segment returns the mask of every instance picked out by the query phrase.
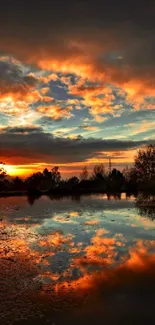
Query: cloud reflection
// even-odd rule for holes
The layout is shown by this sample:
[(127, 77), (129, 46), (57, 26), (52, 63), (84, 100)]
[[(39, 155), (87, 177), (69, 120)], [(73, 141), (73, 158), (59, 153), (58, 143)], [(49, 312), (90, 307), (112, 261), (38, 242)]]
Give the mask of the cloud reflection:
[[(119, 297), (126, 297), (122, 299), (138, 299), (139, 295), (154, 294), (155, 272), (155, 243), (152, 230), (148, 234), (145, 229), (143, 222), (140, 225), (140, 216), (137, 218), (136, 210), (123, 209), (113, 210), (105, 210), (106, 218), (103, 219), (102, 206), (96, 212), (95, 219), (93, 213), (94, 210), (78, 210), (78, 206), (75, 202), (76, 206), (68, 206), (68, 210), (55, 215), (78, 221), (74, 224), (62, 224), (55, 219), (53, 212), (51, 218), (43, 219), (40, 225), (17, 223), (20, 216), (20, 209), (16, 211), (16, 219), (12, 219), (12, 225), (10, 215), (0, 222), (0, 285), (2, 289), (0, 296), (2, 303), (0, 310), (5, 309), (4, 318), (9, 319), (9, 310), (16, 314), (17, 320), (22, 316), (21, 309), (23, 309), (25, 317), (32, 316), (36, 313), (36, 307), (41, 311), (40, 303), (45, 307), (49, 306), (50, 313), (62, 310), (74, 309), (76, 307), (88, 308), (89, 313), (93, 312), (102, 305), (101, 309), (104, 315), (103, 306), (106, 306), (108, 299), (113, 299), (114, 302), (111, 308), (121, 302)], [(132, 228), (133, 220), (137, 220), (136, 234)], [(111, 223), (111, 214), (115, 213), (113, 216), (117, 222)], [(34, 312), (30, 310), (35, 303)], [(126, 216), (128, 221), (131, 223), (126, 224)], [(49, 210), (46, 214), (51, 214)]]

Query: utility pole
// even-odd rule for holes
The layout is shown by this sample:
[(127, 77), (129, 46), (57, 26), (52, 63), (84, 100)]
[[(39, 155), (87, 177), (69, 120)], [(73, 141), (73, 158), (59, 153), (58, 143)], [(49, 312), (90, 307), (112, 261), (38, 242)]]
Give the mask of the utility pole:
[(111, 172), (111, 166), (112, 166), (111, 162), (111, 158), (109, 158), (109, 175)]

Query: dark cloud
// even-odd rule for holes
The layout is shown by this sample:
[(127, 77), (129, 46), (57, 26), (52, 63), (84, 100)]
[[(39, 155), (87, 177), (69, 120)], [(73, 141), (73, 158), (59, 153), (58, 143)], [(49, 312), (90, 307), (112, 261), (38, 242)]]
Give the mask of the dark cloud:
[(33, 127), (29, 126), (31, 127), (6, 127), (2, 128), (2, 133), (5, 134), (5, 133), (8, 134), (26, 134), (31, 133), (29, 134), (37, 133), (42, 131), (42, 128), (38, 126), (31, 126)]
[(1, 96), (6, 94), (7, 93), (17, 93), (21, 92), (22, 94), (26, 93), (29, 89), (34, 87), (36, 85), (37, 81), (33, 76), (26, 75), (23, 68), (21, 64), (20, 64), (16, 61), (15, 60), (8, 57), (1, 57), (0, 60), (0, 94)]
[(94, 131), (98, 129), (98, 127), (96, 126), (91, 125), (87, 124), (89, 125), (86, 124), (84, 125), (79, 125), (79, 128), (83, 130)]
[[(1, 157), (10, 157), (10, 161), (18, 162), (21, 163), (22, 161), (37, 162), (45, 161), (51, 163), (79, 162), (98, 155), (102, 152), (121, 151), (137, 148), (147, 143), (147, 141), (125, 141), (109, 140), (90, 138), (86, 139), (79, 137), (76, 139), (72, 139), (56, 138), (51, 135), (53, 134), (48, 133), (36, 132), (32, 127), (32, 132), (27, 132), (23, 127), (23, 133), (19, 127), (19, 129), (15, 128), (14, 132), (9, 129), (0, 134), (0, 139), (1, 147), (0, 149)], [(17, 131), (17, 130), (20, 131), (20, 136)]]
[[(148, 89), (153, 91), (155, 83), (155, 40), (154, 36), (155, 32), (155, 4), (130, 0), (131, 1), (93, 1), (89, 0), (81, 1), (62, 1), (51, 2), (47, 1), (43, 2), (27, 0), (24, 4), (20, 1), (6, 1), (1, 4), (0, 17), (0, 28), (1, 50), (10, 52), (29, 63), (38, 64), (43, 67), (50, 67), (44, 60), (52, 60), (52, 66), (56, 63), (58, 70), (62, 64), (70, 65), (70, 71), (74, 72), (76, 67), (82, 71), (91, 70), (92, 74), (97, 73), (102, 75), (107, 81), (111, 81), (122, 85), (126, 82), (132, 81), (143, 84), (143, 90)], [(142, 91), (140, 86), (137, 91)], [(124, 59), (117, 59), (121, 57)]]
[[(69, 0), (64, 1), (62, 0), (58, 0), (55, 2), (50, 2), (46, 0), (43, 2), (36, 0), (31, 1), (27, 0), (24, 4), (19, 0), (14, 0), (13, 4), (12, 1), (7, 0), (1, 4), (1, 17), (2, 21), (11, 22), (11, 23), (15, 21), (17, 25), (24, 20), (24, 22), (27, 22), (26, 25), (20, 26), (23, 28), (34, 23), (40, 22), (40, 18), (42, 17), (41, 22), (47, 23), (52, 25), (56, 24), (60, 26), (69, 24), (74, 22), (75, 23), (80, 21), (84, 26), (88, 21), (94, 23), (94, 22), (99, 26), (104, 26), (112, 22), (117, 23), (125, 21), (125, 22), (129, 19), (136, 24), (138, 24), (141, 28), (145, 28), (145, 24), (147, 20), (150, 27), (155, 24), (153, 19), (154, 15), (153, 10), (155, 6), (153, 2), (148, 4), (145, 2), (136, 1), (132, 0), (127, 0), (126, 2), (122, 2), (122, 0), (112, 0), (104, 2), (101, 0), (96, 0), (95, 2), (91, 0), (86, 0), (82, 1), (76, 0), (73, 1)], [(70, 18), (68, 21), (65, 17)], [(102, 20), (103, 16), (106, 19)]]

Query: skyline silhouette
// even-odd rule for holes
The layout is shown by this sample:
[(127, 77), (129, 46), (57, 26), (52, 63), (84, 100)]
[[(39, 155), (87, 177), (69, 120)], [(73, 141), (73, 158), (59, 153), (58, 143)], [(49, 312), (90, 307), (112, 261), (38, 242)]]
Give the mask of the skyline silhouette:
[(116, 168), (112, 168), (111, 159), (109, 161), (109, 167), (107, 170), (103, 163), (95, 165), (91, 173), (88, 171), (87, 166), (84, 167), (78, 177), (75, 175), (69, 178), (63, 178), (57, 165), (50, 169), (46, 168), (42, 171), (36, 172), (23, 179), (18, 176), (11, 178), (5, 170), (5, 163), (1, 162), (0, 173), (0, 195), (8, 195), (15, 194), (24, 195), (26, 194), (30, 196), (38, 197), (42, 195), (78, 195), (96, 193), (107, 193), (107, 195), (111, 193), (116, 194), (124, 192), (131, 194), (131, 193), (135, 194), (139, 192), (154, 193), (155, 189), (155, 145), (151, 145), (143, 149), (137, 151), (137, 155), (135, 157), (133, 166), (129, 169), (127, 165), (122, 171)]

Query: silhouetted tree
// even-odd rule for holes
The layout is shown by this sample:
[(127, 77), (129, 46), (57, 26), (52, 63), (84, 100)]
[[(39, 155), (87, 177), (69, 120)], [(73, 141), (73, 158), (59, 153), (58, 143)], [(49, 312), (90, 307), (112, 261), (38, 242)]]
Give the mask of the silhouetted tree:
[(133, 166), (132, 168), (128, 168), (128, 169), (123, 171), (123, 174), (125, 178), (126, 188), (127, 192), (129, 193), (133, 192), (131, 193), (136, 193), (138, 189), (138, 182), (139, 176), (136, 169)]
[(130, 169), (127, 165), (123, 170), (122, 172), (124, 176), (126, 181), (129, 181), (130, 177), (130, 173), (131, 167)]
[(79, 179), (76, 177), (75, 176), (71, 177), (70, 180), (69, 178), (67, 183), (72, 187), (74, 187), (78, 185), (79, 183)]
[(105, 169), (103, 164), (97, 164), (99, 165), (95, 165), (93, 171), (92, 178), (96, 180), (96, 179), (99, 180), (103, 180), (105, 177)]
[(43, 178), (43, 174), (40, 172), (36, 172), (38, 173), (33, 173), (32, 175), (27, 178), (25, 182), (29, 189), (30, 188), (40, 188), (40, 186), (42, 182)]
[(46, 168), (43, 170), (42, 177), (42, 179), (40, 188), (43, 190), (46, 190), (52, 187), (53, 187), (53, 181), (52, 172), (50, 171)]
[(113, 169), (109, 175), (108, 178), (110, 182), (111, 189), (120, 190), (121, 188), (125, 183), (125, 178), (122, 172), (119, 172), (121, 171), (117, 169)]
[(79, 179), (76, 177), (74, 176), (72, 177), (67, 180), (65, 180), (61, 179), (58, 186), (58, 190), (63, 191), (63, 190), (66, 191), (66, 190), (69, 191), (75, 188), (79, 183)]
[(5, 163), (1, 162), (0, 163), (0, 180), (4, 180), (4, 179), (7, 175), (7, 174), (4, 167)]
[(59, 167), (55, 166), (56, 167), (52, 168), (51, 172), (51, 176), (53, 187), (57, 187), (59, 184), (61, 179), (61, 175), (59, 171)]
[(51, 172), (52, 171), (48, 171), (48, 170), (46, 167), (43, 171), (43, 177), (48, 179), (52, 177)]
[(35, 173), (29, 177), (27, 178), (26, 183), (27, 184), (29, 188), (33, 188), (41, 190), (48, 190), (48, 189), (57, 187), (59, 184), (61, 179), (61, 175), (59, 171), (58, 167), (55, 167), (50, 171), (49, 172), (47, 168), (43, 170), (43, 173), (39, 172)]
[(13, 185), (13, 189), (16, 190), (23, 190), (24, 189), (24, 185), (25, 185), (23, 180), (19, 177), (15, 177), (13, 180), (12, 185)]
[(85, 181), (88, 180), (89, 174), (86, 166), (85, 166), (82, 171), (80, 175), (80, 179), (81, 181)]
[(155, 145), (150, 145), (146, 148), (141, 150), (139, 150), (137, 155), (135, 158), (135, 162), (134, 167), (136, 171), (138, 177), (140, 181), (146, 181), (155, 180)]
[(2, 162), (0, 162), (0, 191), (4, 191), (7, 190), (8, 184), (9, 183), (7, 179), (5, 182), (5, 176), (6, 178), (7, 174), (4, 168), (4, 165), (6, 165)]

